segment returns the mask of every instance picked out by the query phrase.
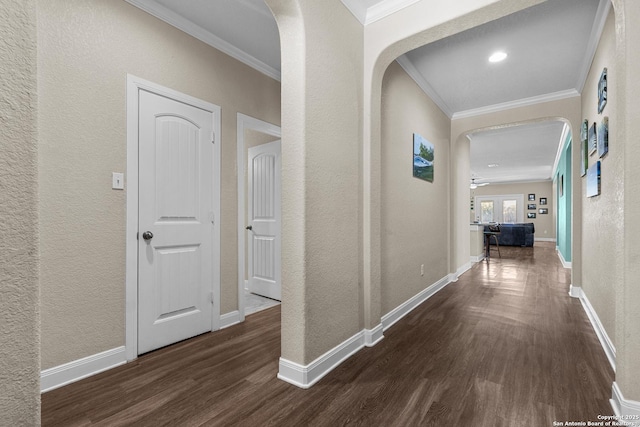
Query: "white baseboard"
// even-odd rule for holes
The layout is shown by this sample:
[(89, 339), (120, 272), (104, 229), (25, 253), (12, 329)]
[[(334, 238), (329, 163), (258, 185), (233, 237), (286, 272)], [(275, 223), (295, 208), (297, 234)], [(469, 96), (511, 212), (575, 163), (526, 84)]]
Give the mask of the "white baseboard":
[(279, 358), (279, 371), (277, 377), (284, 381), (304, 389), (308, 389), (343, 362), (365, 346), (365, 332), (364, 329), (337, 346), (316, 359), (308, 365), (301, 365), (283, 358)]
[(386, 330), (409, 313), (419, 305), (435, 294), (447, 285), (454, 281), (450, 278), (454, 275), (448, 275), (419, 293), (382, 317), (381, 322), (384, 330)]
[(443, 288), (471, 267), (470, 262), (455, 273), (446, 276), (424, 290), (389, 313), (382, 317), (381, 324), (370, 330), (361, 331), (307, 365), (301, 365), (280, 357), (279, 364), (279, 371), (277, 377), (284, 381), (304, 389), (309, 388), (340, 364), (365, 346), (372, 347), (384, 338), (383, 331), (387, 329), (409, 313), (416, 307)]
[(80, 380), (107, 370), (126, 363), (126, 356), (125, 347), (122, 346), (58, 366), (41, 371), (41, 393), (47, 392), (63, 386)]
[[(638, 425), (640, 420), (640, 419), (635, 417), (640, 416), (640, 402), (631, 400), (624, 399), (623, 395), (616, 382), (614, 382), (612, 389), (612, 399), (609, 401), (616, 416), (619, 417), (616, 421), (627, 421), (633, 425)], [(625, 419), (625, 417), (629, 417), (633, 417)]]
[(240, 312), (237, 310), (232, 312), (224, 314), (220, 316), (220, 329), (223, 329), (239, 323), (241, 322), (240, 317)]
[(372, 347), (379, 343), (384, 337), (383, 334), (383, 328), (382, 323), (370, 330), (366, 329), (364, 331), (364, 344), (368, 347)]
[(615, 347), (609, 337), (592, 305), (584, 292), (581, 288), (572, 286), (571, 291), (572, 292), (579, 294), (580, 301), (592, 325), (610, 363), (615, 373), (616, 370), (616, 352)]
[(470, 270), (473, 265), (472, 262), (468, 262), (458, 268), (455, 274), (450, 274), (449, 277), (449, 281), (452, 282), (456, 282), (460, 276), (469, 270)]
[(582, 294), (582, 291), (580, 287), (574, 286), (572, 283), (570, 286), (569, 295), (574, 298), (578, 298), (579, 299)]
[(485, 259), (485, 255), (483, 254), (476, 256), (471, 256), (470, 258), (470, 262), (472, 263), (476, 263), (480, 262)]
[(556, 242), (556, 239), (554, 238), (541, 238), (535, 237), (534, 240), (535, 243), (537, 241), (542, 242)]
[(569, 262), (565, 260), (561, 252), (557, 249), (557, 253), (560, 260), (564, 268), (572, 268), (572, 262), (569, 261)]

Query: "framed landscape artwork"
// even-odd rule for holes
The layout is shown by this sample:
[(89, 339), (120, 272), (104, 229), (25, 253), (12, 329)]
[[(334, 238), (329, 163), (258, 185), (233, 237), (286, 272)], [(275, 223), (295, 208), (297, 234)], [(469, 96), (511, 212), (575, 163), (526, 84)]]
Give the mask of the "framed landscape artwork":
[(527, 207), (528, 205), (527, 209), (530, 210), (535, 210), (536, 208), (536, 204), (528, 204)]
[(587, 172), (588, 162), (588, 120), (584, 120), (581, 127), (581, 176), (585, 176)]
[(594, 154), (597, 150), (597, 136), (596, 123), (594, 122), (589, 128), (588, 134), (589, 148), (589, 155), (590, 155)]
[(587, 184), (586, 193), (587, 197), (594, 197), (600, 195), (600, 174), (601, 176), (600, 168), (602, 162), (598, 161), (588, 169), (587, 176)]
[(536, 217), (536, 213), (534, 212), (528, 212), (527, 214), (527, 218), (531, 219), (535, 219)]
[(604, 68), (599, 81), (598, 86), (598, 114), (602, 113), (606, 105), (607, 101), (607, 68)]
[(432, 182), (434, 178), (434, 146), (430, 142), (420, 135), (414, 132), (413, 137), (413, 176), (417, 178)]
[(600, 158), (604, 157), (608, 152), (608, 117), (604, 117), (599, 127), (598, 132), (598, 141), (597, 145), (598, 149), (598, 154)]
[(539, 210), (539, 214), (548, 214), (548, 208), (540, 208)]

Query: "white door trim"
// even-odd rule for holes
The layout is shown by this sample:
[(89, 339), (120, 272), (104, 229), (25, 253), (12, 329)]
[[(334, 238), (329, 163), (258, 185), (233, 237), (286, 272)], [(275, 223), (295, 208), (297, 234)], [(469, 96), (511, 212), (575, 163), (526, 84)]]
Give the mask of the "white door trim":
[(213, 208), (215, 221), (214, 225), (213, 258), (213, 289), (214, 303), (212, 321), (212, 331), (220, 328), (220, 146), (221, 136), (220, 116), (221, 110), (219, 106), (213, 104), (128, 74), (126, 95), (127, 103), (126, 117), (127, 122), (126, 225), (126, 260), (125, 293), (126, 302), (125, 333), (125, 343), (126, 357), (128, 361), (136, 359), (138, 355), (138, 323), (138, 208), (138, 136), (139, 132), (138, 127), (139, 91), (144, 90), (194, 106), (213, 113), (214, 117), (213, 127), (215, 140), (214, 147), (213, 176)]
[(245, 246), (246, 242), (245, 227), (245, 184), (244, 179), (246, 167), (246, 162), (244, 134), (245, 129), (249, 129), (264, 133), (281, 139), (281, 128), (277, 126), (241, 113), (237, 113), (237, 188), (238, 203), (237, 220), (238, 228), (237, 232), (238, 240), (238, 300), (239, 322), (245, 321), (244, 289), (245, 287), (244, 275), (245, 277)]

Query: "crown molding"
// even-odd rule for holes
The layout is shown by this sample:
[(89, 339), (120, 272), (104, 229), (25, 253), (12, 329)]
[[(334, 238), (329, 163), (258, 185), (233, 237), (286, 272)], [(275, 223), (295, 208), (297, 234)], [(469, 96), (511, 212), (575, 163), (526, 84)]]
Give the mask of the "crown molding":
[(600, 0), (588, 42), (584, 59), (577, 78), (576, 87), (579, 93), (582, 93), (589, 72), (601, 37), (610, 11), (612, 6), (610, 0)]
[(442, 111), (445, 114), (450, 118), (452, 118), (452, 113), (451, 109), (433, 88), (426, 80), (423, 75), (419, 72), (412, 62), (408, 58), (405, 54), (396, 59), (396, 61), (423, 91)]
[(343, 4), (362, 25), (366, 25), (367, 9), (360, 0), (340, 0)]
[(341, 0), (344, 5), (356, 18), (361, 24), (365, 26), (382, 19), (420, 0), (384, 0), (368, 8), (363, 5), (362, 0)]
[(124, 0), (136, 7), (169, 24), (243, 63), (256, 70), (278, 81), (281, 81), (281, 73), (276, 69), (261, 61), (229, 43), (167, 8), (151, 0)]
[(420, 0), (386, 0), (368, 8), (367, 12), (365, 25), (367, 25), (382, 19), (390, 15), (415, 3)]
[(487, 106), (475, 109), (472, 109), (454, 113), (452, 116), (452, 120), (467, 118), (481, 115), (503, 111), (515, 108), (529, 106), (547, 102), (556, 101), (580, 96), (580, 93), (576, 89), (571, 89), (543, 95), (502, 103)]

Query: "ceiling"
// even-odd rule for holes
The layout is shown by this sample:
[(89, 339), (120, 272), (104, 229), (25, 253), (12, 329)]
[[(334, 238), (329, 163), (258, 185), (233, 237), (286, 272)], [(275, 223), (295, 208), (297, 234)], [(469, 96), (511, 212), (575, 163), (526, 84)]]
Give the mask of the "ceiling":
[(539, 181), (548, 180), (552, 174), (560, 139), (563, 134), (564, 123), (559, 121), (547, 121), (518, 126), (502, 128), (478, 133), (471, 135), (470, 151), (472, 162), (471, 178), (475, 178), (476, 183), (490, 182), (494, 183), (507, 182)]
[[(400, 65), (449, 117), (455, 119), (547, 101), (577, 96), (581, 93), (610, 5), (610, 0), (550, 0), (536, 6), (416, 49), (398, 58)], [(167, 22), (275, 79), (280, 80), (280, 42), (276, 23), (264, 0), (192, 0), (188, 1), (162, 0), (126, 0), (132, 4)], [(471, 172), (489, 182), (547, 180), (551, 178), (563, 131), (561, 122), (496, 129), (471, 135)], [(340, 0), (364, 26), (419, 0)], [(489, 63), (488, 58), (495, 50), (504, 50), (509, 56), (501, 63)], [(487, 168), (487, 164), (500, 164), (499, 168)]]

